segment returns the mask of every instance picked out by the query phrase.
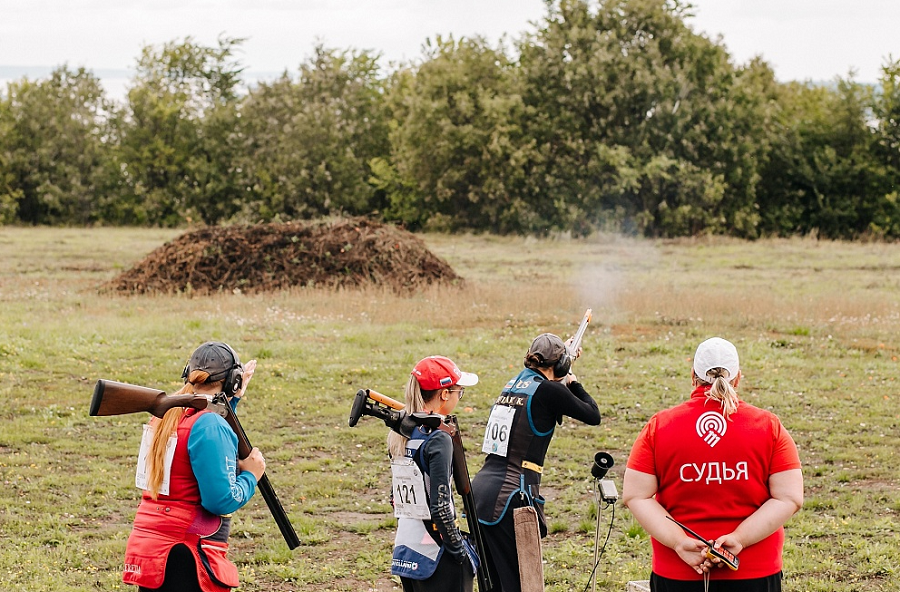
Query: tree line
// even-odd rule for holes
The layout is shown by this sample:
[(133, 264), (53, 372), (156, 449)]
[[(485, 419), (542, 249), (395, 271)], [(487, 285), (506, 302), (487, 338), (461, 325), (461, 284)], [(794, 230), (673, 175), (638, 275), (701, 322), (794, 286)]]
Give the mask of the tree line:
[(900, 238), (900, 61), (885, 60), (879, 85), (858, 84), (851, 74), (832, 83), (778, 82), (770, 65), (760, 59), (736, 65), (722, 42), (695, 33), (686, 22), (691, 7), (678, 0), (548, 0), (546, 14), (533, 30), (493, 45), (481, 38), (435, 38), (412, 63), (383, 66), (376, 52), (317, 47), (296, 73), (244, 89), (237, 53), (243, 40), (225, 37), (208, 47), (188, 38), (142, 49), (125, 100), (108, 100), (99, 79), (88, 70), (59, 67), (46, 79), (14, 81), (0, 95), (0, 222), (7, 224), (175, 226), (317, 218), (332, 215), (368, 215), (416, 229), (538, 234), (603, 230), (667, 237), (715, 233), (748, 238), (813, 234), (829, 238)]

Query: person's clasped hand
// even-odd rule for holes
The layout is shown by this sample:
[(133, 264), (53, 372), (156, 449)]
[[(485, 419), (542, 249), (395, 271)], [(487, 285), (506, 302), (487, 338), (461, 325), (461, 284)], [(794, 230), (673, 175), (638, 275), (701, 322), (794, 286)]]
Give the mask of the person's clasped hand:
[[(732, 533), (718, 537), (713, 544), (713, 548), (718, 550), (724, 547), (727, 551), (736, 556), (743, 550), (743, 546), (739, 539)], [(717, 558), (713, 558), (712, 563), (717, 567), (721, 567), (726, 564)]]
[(674, 548), (679, 557), (688, 565), (699, 574), (709, 571), (711, 564), (706, 555), (707, 543), (690, 537), (684, 537)]
[[(570, 337), (565, 343), (567, 351), (571, 351), (574, 337)], [(574, 353), (574, 359), (578, 359), (583, 352), (583, 349), (580, 345)]]

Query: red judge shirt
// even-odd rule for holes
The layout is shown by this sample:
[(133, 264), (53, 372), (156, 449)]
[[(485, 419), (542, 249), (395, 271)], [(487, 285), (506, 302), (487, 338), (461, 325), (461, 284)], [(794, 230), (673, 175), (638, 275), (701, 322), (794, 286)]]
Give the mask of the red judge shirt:
[[(712, 539), (731, 532), (771, 497), (767, 486), (769, 475), (801, 467), (799, 456), (794, 442), (776, 415), (741, 401), (736, 412), (725, 421), (719, 403), (707, 399), (708, 384), (694, 390), (689, 401), (655, 414), (639, 435), (632, 449), (627, 465), (629, 469), (656, 476), (658, 481), (657, 501), (676, 519), (703, 536)], [(749, 579), (767, 577), (782, 570), (783, 527), (765, 539), (740, 551), (740, 570), (716, 569), (711, 572), (711, 579)], [(675, 552), (652, 538), (653, 554), (652, 569), (658, 576), (679, 580), (696, 580), (701, 577), (679, 558)]]

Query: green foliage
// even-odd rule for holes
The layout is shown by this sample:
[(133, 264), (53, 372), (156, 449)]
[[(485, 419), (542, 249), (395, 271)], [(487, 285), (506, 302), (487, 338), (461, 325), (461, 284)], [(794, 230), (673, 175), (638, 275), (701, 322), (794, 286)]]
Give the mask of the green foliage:
[(744, 74), (730, 66), (724, 47), (693, 33), (685, 24), (682, 4), (657, 0), (589, 2), (585, 0), (565, 0), (550, 5), (550, 12), (543, 27), (520, 43), (522, 75), (525, 79), (528, 134), (535, 139), (543, 158), (534, 165), (540, 170), (533, 192), (556, 204), (566, 204), (593, 225), (663, 236), (717, 232), (750, 235), (756, 233), (752, 191), (759, 138), (752, 136), (761, 101), (748, 89)]
[(83, 68), (73, 71), (64, 66), (53, 71), (47, 79), (38, 81), (23, 80), (9, 84), (6, 96), (0, 99), (0, 221), (17, 221), (29, 224), (88, 224), (98, 220), (97, 199), (109, 188), (105, 186), (104, 167), (109, 158), (106, 136), (106, 115), (109, 108), (98, 79)]
[(235, 148), (231, 133), (236, 121), (236, 91), (241, 70), (233, 56), (242, 39), (221, 38), (216, 49), (197, 45), (189, 37), (181, 42), (171, 42), (158, 47), (148, 46), (143, 49), (125, 108), (117, 113), (118, 147), (116, 156), (122, 170), (121, 193), (112, 205), (108, 221), (119, 223), (141, 223), (165, 226), (176, 226), (197, 217), (210, 224), (228, 218), (238, 210), (240, 193), (234, 171)]
[(693, 7), (679, 0), (547, 0), (545, 16), (517, 38), (492, 46), (482, 37), (428, 40), (418, 61), (381, 67), (378, 53), (317, 47), (298, 72), (246, 89), (236, 54), (244, 40), (224, 37), (210, 48), (188, 38), (142, 49), (125, 104), (109, 103), (91, 73), (60, 68), (46, 80), (13, 82), (0, 97), (0, 223), (157, 225), (164, 227), (370, 214), (415, 229), (544, 235), (558, 232), (584, 237), (598, 230), (661, 237), (725, 234), (740, 237), (808, 235), (830, 238), (898, 239), (900, 228), (900, 61), (887, 60), (877, 87), (858, 84), (851, 76), (826, 85), (776, 81), (771, 67), (760, 58), (736, 65), (723, 42), (697, 33), (687, 23)]
[(379, 191), (367, 181), (371, 175), (370, 160), (388, 154), (388, 124), (384, 111), (384, 81), (378, 77), (377, 56), (366, 52), (341, 52), (317, 46), (313, 58), (301, 65), (299, 78), (295, 80), (286, 73), (276, 82), (261, 84), (249, 94), (240, 107), (241, 154), (237, 160), (245, 188), (244, 215), (256, 219), (293, 218), (311, 218), (332, 214), (363, 214), (379, 209)]
[(385, 160), (379, 161), (372, 181), (386, 192), (390, 206), (385, 213), (386, 219), (401, 221), (413, 228), (427, 227), (453, 230), (466, 229), (500, 232), (541, 230), (528, 223), (528, 205), (516, 198), (515, 188), (511, 183), (521, 172), (525, 154), (529, 151), (529, 140), (521, 135), (519, 119), (523, 116), (521, 101), (516, 91), (512, 65), (502, 49), (493, 49), (480, 37), (459, 40), (439, 38), (428, 44), (426, 60), (417, 66), (394, 74), (388, 97), (392, 120), (390, 167)]
[(873, 108), (873, 115), (876, 121), (875, 136), (875, 161), (885, 168), (881, 179), (884, 187), (877, 196), (865, 195), (866, 201), (875, 201), (868, 231), (876, 237), (900, 237), (900, 198), (896, 189), (900, 180), (900, 59), (888, 62), (883, 68), (880, 83), (880, 92), (876, 92)]
[(854, 238), (867, 231), (873, 216), (873, 206), (883, 197), (884, 170), (873, 155), (874, 137), (867, 123), (868, 113), (872, 104), (872, 90), (851, 80), (839, 80), (834, 89), (795, 83), (784, 86), (780, 94), (781, 112), (775, 122), (780, 135), (773, 144), (759, 193), (764, 225), (768, 231), (783, 235), (812, 233), (831, 238)]

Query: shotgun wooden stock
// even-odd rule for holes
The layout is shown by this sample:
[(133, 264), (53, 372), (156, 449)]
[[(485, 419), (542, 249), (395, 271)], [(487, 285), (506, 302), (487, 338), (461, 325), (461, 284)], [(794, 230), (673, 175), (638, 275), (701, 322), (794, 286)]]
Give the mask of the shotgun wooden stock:
[[(160, 418), (170, 409), (176, 407), (193, 407), (197, 409), (206, 409), (211, 402), (207, 396), (193, 394), (175, 395), (168, 395), (163, 391), (130, 384), (104, 380), (98, 380), (94, 390), (90, 411), (90, 416), (105, 416), (127, 414), (139, 412), (148, 412)], [(300, 542), (265, 472), (257, 483), (258, 488), (290, 549), (295, 549)], [(243, 460), (250, 454), (252, 447), (230, 403), (224, 401), (220, 407), (225, 409), (224, 418), (238, 438), (238, 457)]]
[(163, 391), (146, 387), (101, 379), (96, 382), (90, 409), (90, 416), (106, 416), (126, 414), (141, 412), (148, 412), (160, 419), (170, 409), (176, 407), (192, 407), (198, 409), (206, 409), (209, 403), (209, 397), (194, 394), (168, 395)]

